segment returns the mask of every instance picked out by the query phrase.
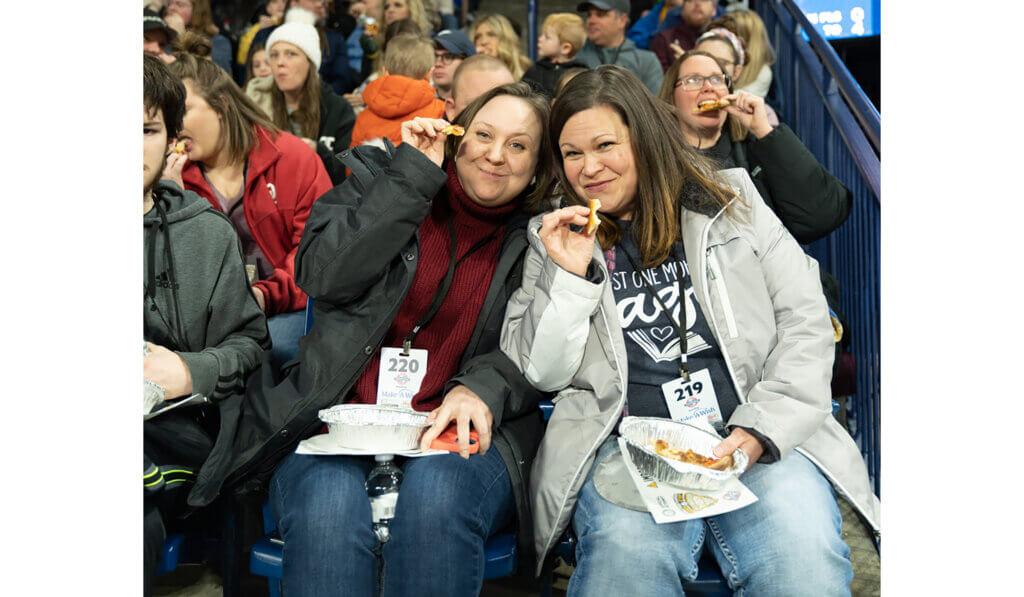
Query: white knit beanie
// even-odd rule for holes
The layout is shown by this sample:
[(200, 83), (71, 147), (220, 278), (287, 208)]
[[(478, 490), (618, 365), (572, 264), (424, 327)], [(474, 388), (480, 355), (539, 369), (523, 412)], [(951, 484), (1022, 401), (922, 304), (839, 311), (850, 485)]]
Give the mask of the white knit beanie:
[(285, 19), (285, 23), (275, 28), (267, 40), (265, 47), (268, 55), (276, 42), (286, 42), (294, 45), (304, 52), (318, 71), (321, 64), (321, 53), (319, 33), (314, 26), (316, 15), (306, 10), (296, 7), (289, 10)]

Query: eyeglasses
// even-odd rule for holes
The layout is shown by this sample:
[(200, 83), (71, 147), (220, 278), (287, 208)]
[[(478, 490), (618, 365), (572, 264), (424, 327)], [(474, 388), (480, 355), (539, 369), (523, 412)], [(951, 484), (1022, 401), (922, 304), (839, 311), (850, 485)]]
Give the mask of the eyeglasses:
[(699, 75), (689, 75), (681, 79), (677, 79), (675, 83), (675, 87), (681, 87), (685, 90), (690, 91), (700, 90), (703, 86), (705, 81), (709, 82), (714, 88), (728, 87), (731, 82), (731, 78), (727, 75), (719, 74), (715, 74), (707, 77)]
[(444, 53), (435, 54), (435, 63), (439, 62), (444, 65), (450, 65), (453, 61), (458, 60), (464, 59), (464, 56), (452, 54), (446, 52)]

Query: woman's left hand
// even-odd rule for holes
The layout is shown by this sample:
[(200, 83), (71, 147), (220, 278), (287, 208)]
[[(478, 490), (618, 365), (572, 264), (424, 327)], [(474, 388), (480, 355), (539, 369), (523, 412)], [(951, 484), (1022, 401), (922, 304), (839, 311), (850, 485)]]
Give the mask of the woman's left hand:
[(724, 97), (730, 101), (730, 105), (726, 107), (725, 111), (739, 121), (742, 126), (750, 131), (756, 138), (761, 139), (772, 131), (766, 107), (763, 98), (744, 91), (739, 91)]
[(491, 443), (491, 429), (493, 422), (493, 416), (486, 404), (472, 391), (465, 386), (459, 385), (452, 389), (445, 397), (440, 407), (431, 411), (427, 419), (432, 425), (421, 437), (420, 450), (426, 450), (432, 441), (445, 431), (452, 420), (456, 421), (457, 441), (462, 458), (469, 459), (469, 450), (470, 422), (477, 431), (479, 444), (479, 455), (485, 454)]
[(713, 452), (716, 458), (721, 458), (734, 452), (737, 448), (742, 449), (748, 457), (748, 467), (758, 461), (764, 452), (764, 448), (758, 439), (742, 428), (737, 427), (732, 430), (729, 436), (714, 448)]

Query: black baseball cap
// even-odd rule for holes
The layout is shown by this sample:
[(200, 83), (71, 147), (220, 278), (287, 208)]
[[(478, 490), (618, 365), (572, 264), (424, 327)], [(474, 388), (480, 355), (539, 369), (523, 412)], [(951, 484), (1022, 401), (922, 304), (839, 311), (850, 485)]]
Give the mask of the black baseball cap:
[(164, 32), (167, 37), (169, 43), (174, 42), (177, 36), (177, 32), (172, 28), (161, 18), (157, 12), (148, 9), (144, 9), (144, 15), (143, 22), (144, 34), (151, 31), (160, 30)]
[(577, 12), (585, 12), (592, 6), (600, 10), (615, 10), (626, 15), (630, 13), (630, 0), (588, 0), (578, 4), (576, 8)]
[(441, 46), (451, 54), (468, 57), (476, 54), (475, 47), (466, 34), (459, 30), (443, 30), (433, 37), (433, 41)]

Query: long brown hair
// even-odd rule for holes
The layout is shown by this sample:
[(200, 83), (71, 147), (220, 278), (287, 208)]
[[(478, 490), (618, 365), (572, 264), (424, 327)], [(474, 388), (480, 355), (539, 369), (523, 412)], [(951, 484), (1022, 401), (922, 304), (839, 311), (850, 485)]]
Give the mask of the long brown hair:
[[(306, 57), (308, 65), (308, 74), (302, 87), (298, 108), (292, 113), (291, 118), (297, 122), (299, 130), (297, 135), (315, 140), (319, 137), (320, 119), (320, 80), (315, 65)], [(275, 125), (284, 130), (290, 130), (290, 121), (284, 94), (275, 83), (271, 89), (272, 107), (272, 116)]]
[(193, 32), (187, 31), (178, 37), (174, 45), (176, 61), (168, 67), (182, 81), (189, 80), (195, 90), (221, 118), (221, 136), (217, 149), (227, 148), (228, 155), (232, 162), (243, 162), (258, 142), (255, 127), (265, 128), (273, 138), (279, 130), (258, 106), (238, 87), (227, 73), (208, 58), (212, 48), (208, 39)]
[(211, 36), (219, 34), (219, 28), (215, 25), (209, 0), (191, 0), (193, 10), (191, 20), (187, 30), (204, 35)]
[[(586, 205), (586, 201), (577, 195), (565, 175), (563, 158), (558, 148), (560, 135), (567, 121), (574, 115), (592, 108), (603, 106), (615, 111), (629, 130), (631, 148), (637, 173), (637, 188), (634, 204), (632, 234), (639, 249), (644, 267), (653, 267), (665, 261), (680, 236), (679, 217), (680, 204), (691, 210), (709, 213), (725, 207), (734, 195), (716, 179), (714, 165), (686, 144), (674, 115), (667, 105), (653, 96), (635, 74), (618, 66), (607, 65), (579, 74), (570, 81), (554, 101), (549, 131), (559, 183), (568, 201), (578, 205)], [(602, 249), (611, 249), (621, 238), (621, 230), (612, 218), (602, 218), (597, 234)]]
[[(554, 177), (549, 136), (542, 134), (551, 114), (549, 100), (532, 89), (529, 84), (518, 82), (507, 84), (491, 89), (474, 100), (459, 114), (453, 123), (467, 129), (481, 109), (492, 100), (501, 96), (508, 96), (521, 99), (530, 106), (540, 123), (542, 133), (538, 150), (536, 167), (534, 172), (535, 178), (531, 184), (533, 188), (527, 187), (528, 191), (525, 206), (529, 211), (538, 211), (542, 201), (547, 198)], [(458, 153), (463, 137), (450, 134), (446, 141), (445, 154), (447, 159), (453, 159)]]
[[(682, 65), (686, 60), (695, 56), (704, 56), (713, 60), (720, 69), (723, 75), (730, 77), (727, 66), (716, 57), (707, 52), (698, 50), (691, 50), (684, 53), (672, 63), (664, 75), (661, 87), (658, 93), (658, 97), (663, 100), (676, 112), (674, 92), (676, 80), (678, 79)], [(728, 127), (730, 137), (737, 142), (745, 140), (749, 131), (730, 115), (726, 115), (724, 126)], [(729, 88), (730, 94), (736, 82), (731, 82)], [(677, 128), (682, 125), (677, 122)]]

